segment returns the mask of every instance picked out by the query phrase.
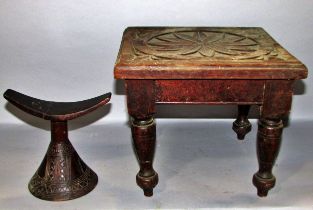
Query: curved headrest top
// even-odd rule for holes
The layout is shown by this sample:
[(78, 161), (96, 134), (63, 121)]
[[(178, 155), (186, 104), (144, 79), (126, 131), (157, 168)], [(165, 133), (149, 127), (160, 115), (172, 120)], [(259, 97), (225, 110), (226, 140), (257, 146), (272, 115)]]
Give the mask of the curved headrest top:
[(47, 101), (31, 97), (18, 92), (14, 90), (8, 89), (3, 95), (7, 100), (22, 110), (28, 113), (33, 115), (47, 120), (62, 121), (70, 120), (86, 114), (109, 102), (111, 96), (110, 92), (93, 98), (81, 101), (73, 102), (61, 102)]

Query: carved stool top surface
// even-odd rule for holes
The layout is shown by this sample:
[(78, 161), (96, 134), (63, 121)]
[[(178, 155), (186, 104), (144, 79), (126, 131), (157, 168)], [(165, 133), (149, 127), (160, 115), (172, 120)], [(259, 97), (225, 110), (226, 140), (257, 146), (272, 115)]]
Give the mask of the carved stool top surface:
[(248, 27), (250, 28), (234, 27), (129, 27), (124, 32), (120, 49), (116, 63), (114, 72), (115, 78), (122, 79), (301, 79), (307, 77), (307, 69), (303, 64), (288, 52), (280, 45), (267, 33), (262, 28)]

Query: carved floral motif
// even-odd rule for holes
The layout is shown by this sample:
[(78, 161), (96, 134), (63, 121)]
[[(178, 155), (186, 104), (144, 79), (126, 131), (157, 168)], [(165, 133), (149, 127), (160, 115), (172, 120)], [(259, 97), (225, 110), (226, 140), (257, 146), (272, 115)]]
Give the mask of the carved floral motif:
[(175, 31), (157, 34), (155, 33), (145, 33), (143, 34), (137, 33), (136, 37), (133, 41), (133, 47), (136, 57), (146, 58), (155, 60), (162, 59), (180, 60), (205, 58), (207, 59), (211, 58), (239, 60), (251, 59), (268, 60), (270, 56), (277, 56), (277, 52), (275, 48), (271, 46), (262, 46), (256, 39), (243, 35), (228, 32), (199, 30), (200, 31), (190, 31)]

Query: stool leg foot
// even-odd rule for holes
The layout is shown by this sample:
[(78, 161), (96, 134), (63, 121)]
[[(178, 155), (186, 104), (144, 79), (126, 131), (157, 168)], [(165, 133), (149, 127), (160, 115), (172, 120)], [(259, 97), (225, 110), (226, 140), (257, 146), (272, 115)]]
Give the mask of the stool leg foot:
[(153, 188), (157, 185), (158, 181), (158, 175), (155, 171), (152, 166), (155, 147), (156, 137), (156, 126), (153, 118), (145, 120), (139, 120), (133, 119), (131, 127), (132, 127), (132, 133), (134, 145), (138, 159), (140, 167), (140, 171), (138, 173), (136, 177), (136, 181), (139, 186), (143, 189), (144, 195), (149, 197), (153, 195)]
[(98, 179), (97, 175), (83, 162), (68, 139), (67, 136), (67, 129), (66, 122), (52, 122), (52, 138), (46, 154), (40, 166), (30, 181), (28, 187), (31, 193), (36, 197), (45, 200), (58, 201), (74, 199), (82, 196), (90, 192), (97, 185)]
[(243, 140), (246, 134), (251, 131), (251, 124), (248, 119), (247, 117), (250, 109), (250, 105), (238, 105), (238, 113), (237, 118), (233, 123), (233, 125), (232, 129), (237, 133), (237, 137), (239, 140)]
[(258, 124), (257, 145), (257, 152), (259, 165), (259, 169), (257, 173), (253, 177), (253, 185), (257, 188), (258, 196), (263, 197), (267, 196), (269, 190), (275, 186), (276, 178), (272, 173), (272, 169), (279, 151), (283, 126), (281, 119), (261, 119)]
[(275, 176), (272, 175), (272, 177), (267, 179), (265, 179), (261, 177), (258, 176), (258, 173), (255, 173), (253, 177), (253, 183), (256, 188), (257, 188), (257, 195), (260, 197), (266, 197), (268, 195), (268, 191), (274, 187), (275, 185), (276, 180)]

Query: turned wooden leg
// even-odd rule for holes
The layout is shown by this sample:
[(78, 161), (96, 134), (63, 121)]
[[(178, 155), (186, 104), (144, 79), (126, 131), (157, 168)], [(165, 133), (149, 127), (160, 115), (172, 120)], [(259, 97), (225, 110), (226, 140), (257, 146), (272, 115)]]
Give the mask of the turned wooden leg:
[(238, 105), (238, 113), (237, 118), (233, 123), (233, 125), (232, 129), (237, 133), (237, 137), (239, 140), (243, 140), (246, 134), (251, 131), (251, 124), (248, 119), (247, 117), (250, 109), (250, 105)]
[(272, 169), (279, 151), (283, 126), (281, 119), (261, 119), (258, 124), (257, 145), (257, 151), (259, 166), (258, 172), (254, 174), (253, 179), (253, 183), (257, 189), (258, 196), (263, 197), (267, 196), (269, 190), (274, 187), (276, 181), (275, 177), (272, 173)]
[(138, 173), (136, 177), (137, 184), (143, 189), (145, 196), (153, 196), (153, 188), (157, 185), (158, 181), (158, 174), (154, 170), (152, 165), (153, 161), (155, 147), (156, 137), (156, 126), (153, 118), (148, 118), (150, 119), (142, 120), (132, 119), (132, 126), (131, 124), (133, 141), (140, 167), (140, 171)]

